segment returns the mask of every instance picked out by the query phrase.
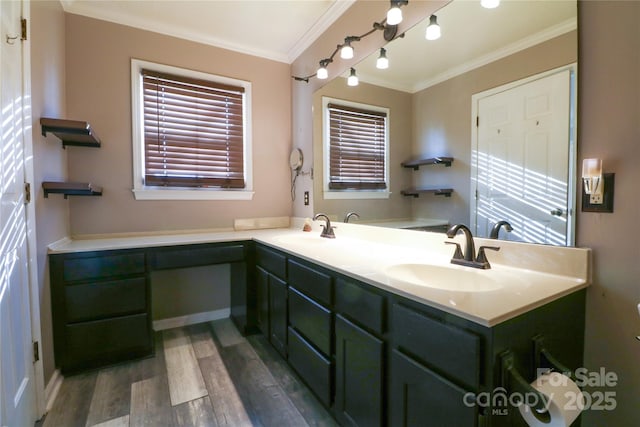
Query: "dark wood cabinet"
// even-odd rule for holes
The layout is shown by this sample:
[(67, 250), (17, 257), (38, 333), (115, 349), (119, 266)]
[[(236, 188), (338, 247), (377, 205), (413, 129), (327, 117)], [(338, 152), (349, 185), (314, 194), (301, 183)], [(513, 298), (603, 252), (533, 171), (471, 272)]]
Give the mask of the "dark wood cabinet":
[(151, 354), (153, 350), (149, 281), (146, 272), (146, 253), (142, 250), (123, 250), (50, 255), (50, 265), (55, 359), (63, 374), (93, 368), (120, 361)]
[(389, 392), (390, 410), (390, 425), (400, 427), (473, 427), (478, 425), (478, 407), (464, 404), (467, 391), (433, 372), (425, 366), (394, 349), (391, 357), (391, 383)]
[(257, 305), (256, 322), (256, 326), (265, 336), (269, 336), (269, 273), (261, 267), (256, 267), (255, 281)]
[(336, 341), (335, 360), (335, 374), (336, 380), (334, 413), (342, 425), (349, 426), (380, 426), (384, 424), (384, 399), (383, 395), (384, 373), (384, 342), (337, 314), (335, 322), (335, 337)]
[[(578, 291), (491, 327), (487, 327), (428, 305), (414, 301), (288, 254), (257, 244), (256, 257), (259, 262), (256, 277), (260, 325), (277, 317), (277, 326), (270, 325), (272, 343), (277, 348), (282, 347), (282, 337), (273, 338), (273, 331), (281, 332), (286, 324), (288, 362), (342, 426), (504, 427), (524, 424), (516, 407), (498, 408), (473, 403), (477, 393), (488, 393), (501, 386), (500, 353), (513, 351), (518, 368), (527, 381), (532, 381), (536, 365), (532, 338), (543, 334), (553, 355), (574, 369), (582, 365), (585, 291)], [(282, 283), (272, 287), (275, 271), (281, 271)], [(285, 300), (284, 289), (288, 297), (288, 314), (281, 304)], [(271, 295), (275, 288), (278, 296)]]
[[(219, 264), (229, 264), (231, 271), (231, 317), (241, 330), (246, 331), (246, 324), (255, 324), (254, 315), (255, 295), (250, 292), (247, 281), (248, 242), (225, 242), (148, 248), (49, 254), (55, 359), (63, 374), (95, 368), (152, 354), (154, 341), (151, 318), (151, 294), (149, 274), (152, 270)], [(286, 285), (282, 293), (285, 299), (280, 305), (286, 310)], [(286, 319), (279, 335), (286, 338)]]
[(286, 282), (270, 274), (269, 279), (269, 340), (282, 356), (287, 357), (287, 286)]

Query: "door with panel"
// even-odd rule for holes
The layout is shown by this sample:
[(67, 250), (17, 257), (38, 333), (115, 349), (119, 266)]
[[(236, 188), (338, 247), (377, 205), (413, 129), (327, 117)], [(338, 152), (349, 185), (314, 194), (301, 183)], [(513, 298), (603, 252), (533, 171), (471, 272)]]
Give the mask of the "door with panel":
[(573, 70), (565, 69), (518, 85), (477, 99), (477, 150), (472, 155), (472, 161), (477, 167), (475, 176), (477, 188), (473, 221), (476, 235), (487, 237), (493, 225), (500, 220), (508, 220), (515, 230), (505, 237), (513, 240), (560, 245), (572, 244), (571, 218), (574, 213), (569, 174), (572, 146), (571, 105)]
[(0, 112), (0, 214), (1, 245), (0, 250), (0, 425), (33, 425), (37, 417), (35, 376), (34, 372), (31, 322), (30, 285), (27, 244), (27, 221), (25, 203), (25, 140), (24, 129), (27, 125), (24, 121), (25, 113), (24, 109), (28, 102), (23, 96), (23, 62), (24, 48), (21, 39), (21, 24), (22, 8), (29, 5), (19, 1), (1, 1), (0, 6)]

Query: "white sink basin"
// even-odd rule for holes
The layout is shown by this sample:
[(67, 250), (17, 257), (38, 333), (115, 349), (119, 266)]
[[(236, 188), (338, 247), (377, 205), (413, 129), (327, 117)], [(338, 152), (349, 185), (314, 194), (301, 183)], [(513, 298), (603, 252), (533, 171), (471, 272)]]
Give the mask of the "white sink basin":
[(397, 264), (386, 268), (384, 272), (391, 278), (397, 280), (407, 282), (415, 285), (450, 291), (471, 292), (486, 292), (500, 289), (504, 286), (494, 277), (491, 277), (496, 273), (491, 270), (483, 270), (464, 267), (444, 266), (440, 266), (424, 264)]

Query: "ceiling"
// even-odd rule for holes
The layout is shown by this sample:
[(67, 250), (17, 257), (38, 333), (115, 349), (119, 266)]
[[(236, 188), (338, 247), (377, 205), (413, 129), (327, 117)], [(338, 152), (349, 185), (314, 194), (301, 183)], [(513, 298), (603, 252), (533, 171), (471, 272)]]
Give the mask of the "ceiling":
[(168, 0), (61, 0), (64, 10), (69, 13), (81, 15), (143, 29), (287, 63), (291, 63), (301, 53), (343, 13), (352, 5), (355, 0)]
[(575, 0), (529, 0), (502, 1), (498, 8), (486, 9), (480, 6), (479, 1), (463, 0), (454, 0), (435, 13), (442, 32), (441, 38), (434, 41), (426, 41), (425, 36), (428, 18), (407, 31), (404, 38), (398, 38), (386, 45), (389, 68), (385, 70), (376, 69), (377, 52), (356, 65), (357, 73), (361, 81), (413, 93), (468, 71), (570, 31), (577, 29), (577, 6)]
[[(122, 24), (266, 58), (290, 64), (357, 0), (67, 0), (60, 0), (66, 12)], [(503, 0), (497, 9), (483, 9), (477, 0), (455, 0), (436, 13), (442, 30), (441, 40), (429, 42), (423, 38), (427, 22), (420, 23), (406, 33), (406, 37), (396, 39), (385, 46), (390, 63), (389, 69), (381, 71), (375, 68), (375, 57), (368, 58), (357, 65), (357, 73), (363, 81), (409, 92), (415, 92), (436, 83), (576, 28), (576, 0)], [(411, 8), (411, 1), (403, 8)], [(403, 66), (410, 63), (412, 67)]]

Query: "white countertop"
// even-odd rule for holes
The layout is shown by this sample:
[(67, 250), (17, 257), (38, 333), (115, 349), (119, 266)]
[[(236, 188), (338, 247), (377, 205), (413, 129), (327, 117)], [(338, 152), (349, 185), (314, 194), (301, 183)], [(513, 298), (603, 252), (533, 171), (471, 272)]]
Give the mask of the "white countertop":
[[(51, 244), (49, 253), (63, 253), (248, 240), (255, 240), (374, 286), (451, 313), (485, 326), (492, 326), (588, 286), (590, 279), (589, 267), (590, 249), (557, 247), (475, 238), (476, 248), (482, 245), (500, 246), (500, 252), (486, 251), (492, 267), (489, 271), (449, 264), (454, 248), (443, 243), (447, 238), (440, 233), (420, 232), (353, 224), (338, 223), (335, 231), (336, 239), (319, 238), (320, 221), (313, 222), (313, 232), (302, 232), (302, 220), (294, 218), (292, 228), (233, 231), (229, 230), (206, 230), (183, 233), (144, 235), (125, 235), (67, 239)], [(386, 269), (397, 264), (428, 264), (444, 271), (464, 286), (464, 281), (488, 281), (496, 285), (492, 290), (475, 292), (440, 289), (411, 283), (391, 277)], [(454, 240), (462, 244), (464, 238), (460, 235)]]

